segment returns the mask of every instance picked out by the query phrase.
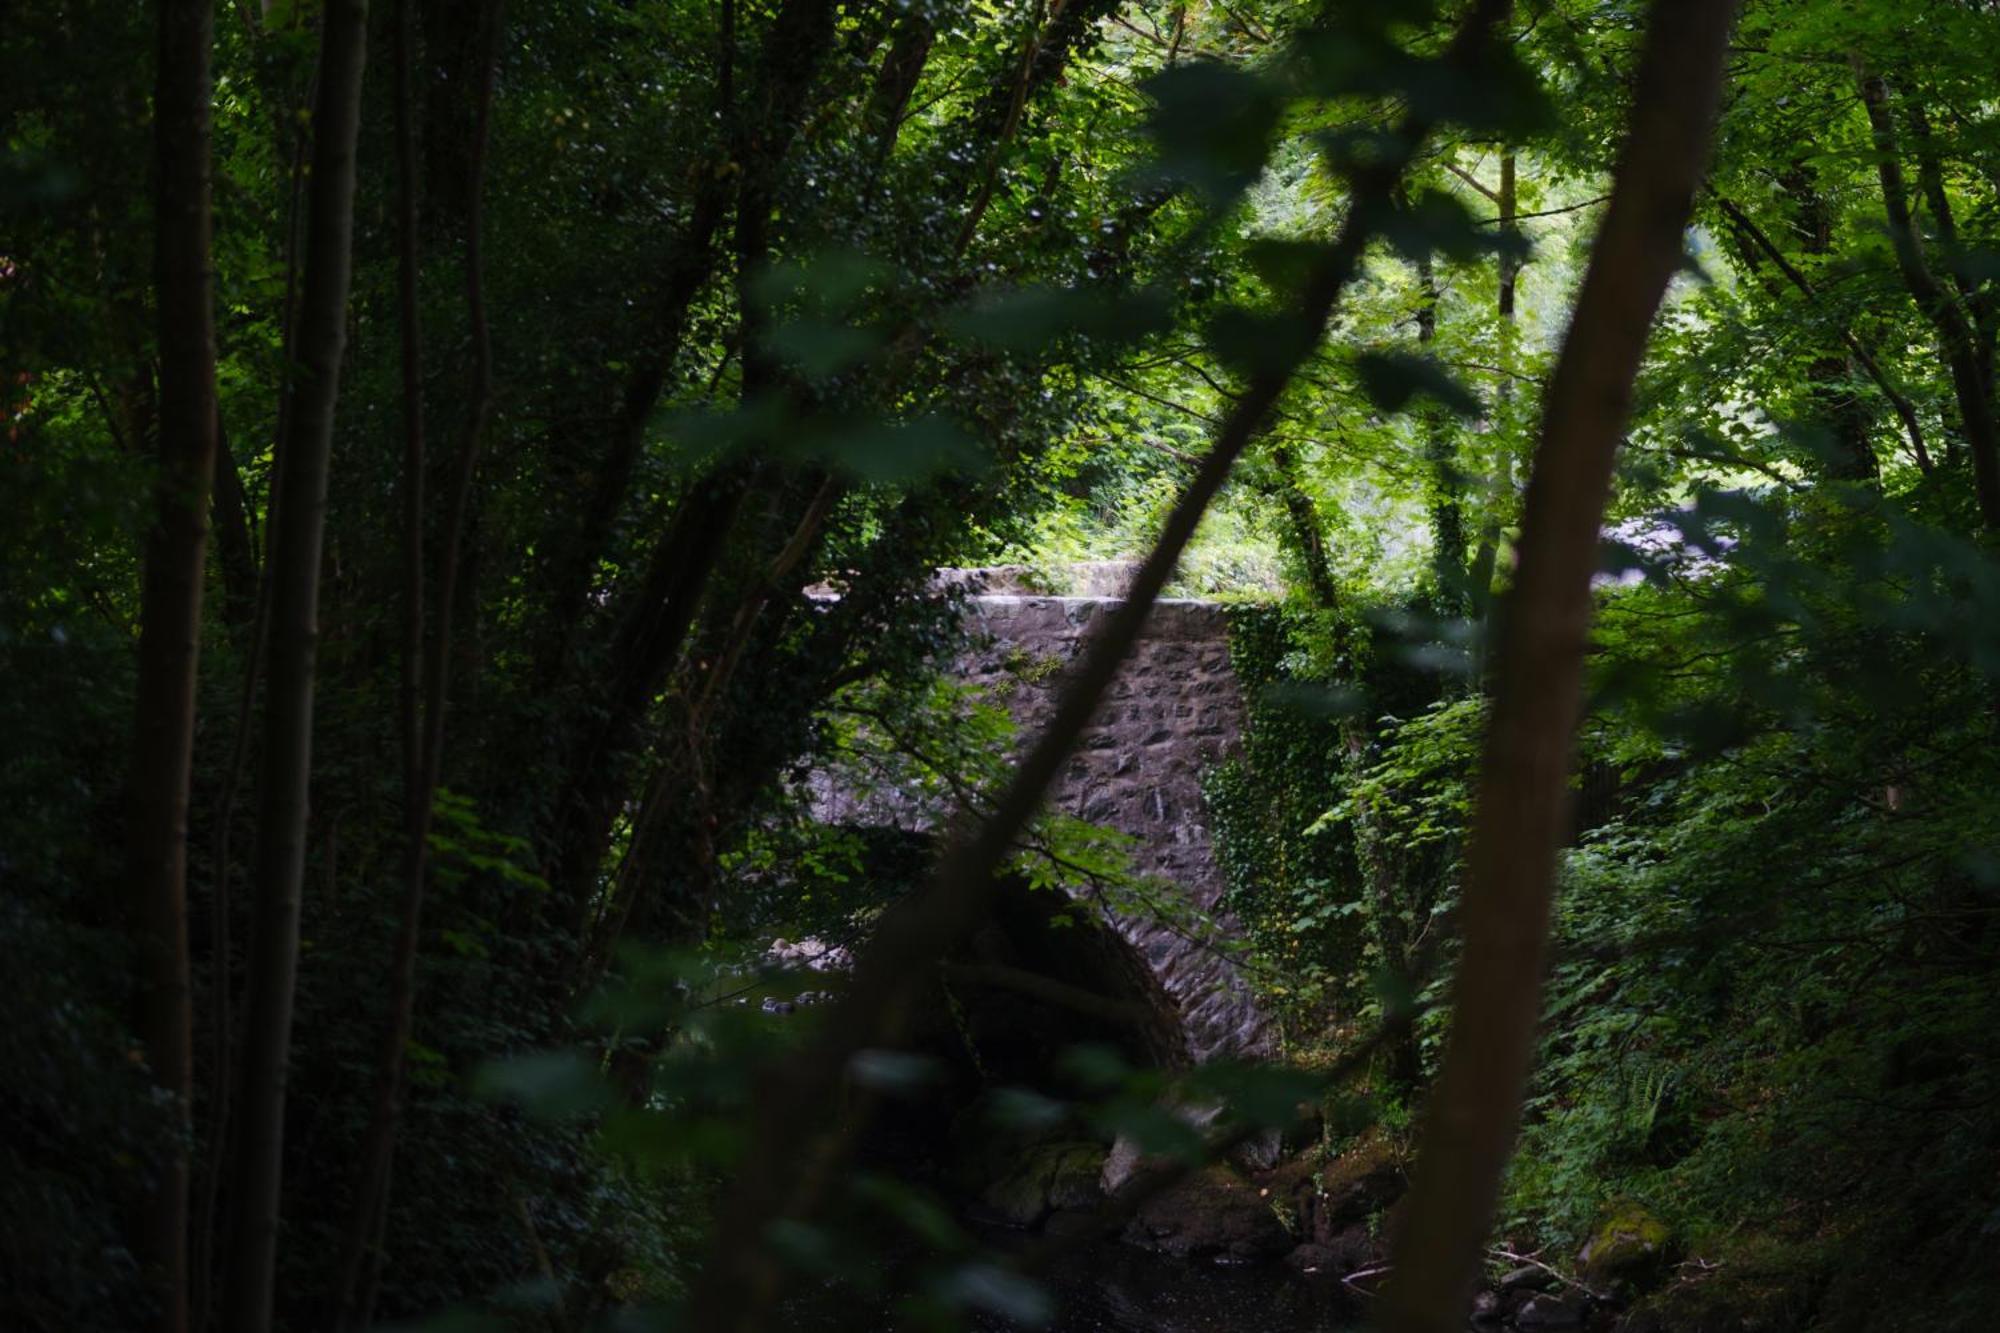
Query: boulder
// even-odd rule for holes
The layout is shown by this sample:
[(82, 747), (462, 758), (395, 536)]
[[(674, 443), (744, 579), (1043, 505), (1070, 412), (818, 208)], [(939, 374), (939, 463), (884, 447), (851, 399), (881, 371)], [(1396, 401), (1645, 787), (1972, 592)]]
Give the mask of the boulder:
[(1537, 1294), (1529, 1300), (1514, 1317), (1517, 1327), (1526, 1330), (1573, 1328), (1582, 1325), (1588, 1313), (1588, 1302), (1581, 1294), (1570, 1292)]
[(1316, 1176), (1311, 1207), (1311, 1232), (1315, 1240), (1325, 1241), (1349, 1225), (1362, 1222), (1395, 1204), (1408, 1189), (1401, 1154), (1387, 1138), (1375, 1133), (1329, 1163)]
[(1293, 1247), (1291, 1237), (1260, 1189), (1224, 1166), (1211, 1165), (1174, 1184), (1143, 1203), (1125, 1233), (1128, 1241), (1178, 1257), (1242, 1261), (1277, 1257)]
[(1475, 1294), (1471, 1311), (1471, 1320), (1476, 1324), (1485, 1325), (1498, 1324), (1502, 1319), (1501, 1297), (1493, 1291), (1483, 1289)]
[(1047, 1196), (1051, 1208), (1057, 1210), (1093, 1210), (1106, 1197), (1100, 1181), (1107, 1154), (1105, 1148), (1098, 1144), (1085, 1142), (1050, 1145), (1040, 1151), (1049, 1164)]
[(1498, 1289), (1504, 1293), (1522, 1289), (1537, 1291), (1547, 1289), (1555, 1284), (1555, 1275), (1546, 1269), (1532, 1265), (1523, 1265), (1508, 1272), (1499, 1279)]
[(979, 1190), (979, 1211), (991, 1220), (1019, 1228), (1032, 1228), (1056, 1210), (1088, 1210), (1103, 1198), (1098, 1183), (1104, 1160), (1104, 1149), (1096, 1143), (1060, 1142), (1029, 1146), (1001, 1173)]
[(1630, 1199), (1618, 1199), (1604, 1210), (1577, 1258), (1583, 1281), (1596, 1290), (1629, 1290), (1654, 1286), (1667, 1275), (1673, 1260), (1670, 1231), (1665, 1223), (1639, 1203)]
[(980, 1193), (975, 1210), (980, 1219), (1023, 1229), (1036, 1227), (1049, 1212), (1045, 1180), (1029, 1169), (1023, 1168), (989, 1183)]
[(1301, 1114), (1281, 1132), (1280, 1151), (1285, 1154), (1295, 1154), (1305, 1152), (1319, 1145), (1325, 1137), (1325, 1122), (1323, 1114), (1317, 1107), (1301, 1107)]
[(1102, 1237), (1106, 1230), (1104, 1222), (1095, 1209), (1058, 1209), (1049, 1216), (1043, 1226), (1044, 1233), (1053, 1238), (1069, 1240), (1092, 1240)]
[(1363, 1224), (1351, 1224), (1325, 1240), (1324, 1246), (1333, 1256), (1337, 1271), (1344, 1276), (1381, 1264), (1387, 1259), (1387, 1248)]

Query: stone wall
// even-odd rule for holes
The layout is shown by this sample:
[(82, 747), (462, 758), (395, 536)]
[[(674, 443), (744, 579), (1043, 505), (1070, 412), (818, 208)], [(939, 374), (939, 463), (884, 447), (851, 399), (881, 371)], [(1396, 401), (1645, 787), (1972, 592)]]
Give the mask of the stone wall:
[[(1189, 1054), (1197, 1063), (1221, 1055), (1265, 1055), (1270, 1043), (1267, 1026), (1238, 970), (1223, 951), (1239, 932), (1220, 907), (1224, 886), (1214, 852), (1200, 784), (1204, 769), (1235, 751), (1243, 726), (1243, 705), (1229, 661), (1225, 612), (1214, 603), (1164, 599), (1157, 603), (1137, 644), (1052, 792), (1053, 807), (1132, 836), (1134, 868), (1197, 910), (1192, 928), (1127, 914), (1114, 922), (1142, 956), (1178, 1008)], [(964, 677), (1004, 699), (1026, 743), (1047, 724), (1066, 672), (1095, 626), (1118, 604), (1112, 599), (988, 593), (969, 600), (968, 626), (975, 644), (961, 667)]]
[[(1142, 912), (1115, 914), (1112, 923), (1140, 957), (1176, 1013), (1185, 1054), (1196, 1063), (1225, 1055), (1264, 1056), (1272, 1049), (1268, 1026), (1228, 951), (1241, 932), (1220, 906), (1225, 886), (1216, 860), (1201, 787), (1205, 769), (1236, 751), (1244, 721), (1242, 701), (1229, 659), (1226, 617), (1220, 605), (1167, 598), (1156, 604), (1143, 633), (1051, 794), (1054, 808), (1134, 837), (1134, 868), (1189, 912), (1177, 925)], [(1068, 583), (1094, 595), (1054, 597), (1032, 588), (1045, 576), (1011, 569), (947, 572), (945, 581), (986, 589), (967, 598), (969, 647), (959, 663), (960, 676), (1006, 704), (1025, 745), (1047, 725), (1063, 681), (1094, 628), (1117, 606), (1125, 569), (1106, 564), (1081, 567)], [(814, 783), (820, 816), (833, 821), (930, 828), (937, 812), (923, 811), (904, 794), (877, 790), (857, 803), (824, 774)]]

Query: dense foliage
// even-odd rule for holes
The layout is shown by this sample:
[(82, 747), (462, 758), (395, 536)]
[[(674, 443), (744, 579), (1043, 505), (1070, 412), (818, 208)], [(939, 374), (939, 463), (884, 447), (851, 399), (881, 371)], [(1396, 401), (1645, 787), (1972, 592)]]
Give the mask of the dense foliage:
[[(10, 15), (0, 55), (0, 962), (0, 1325), (39, 1329), (141, 1328), (177, 1301), (219, 1323), (255, 1211), (242, 1169), (266, 1138), (251, 1097), (281, 892), (265, 870), (288, 651), (315, 675), (281, 1076), (276, 1327), (349, 1326), (462, 1310), (574, 1327), (684, 1298), (753, 1138), (758, 1071), (800, 1057), (815, 1028), (772, 997), (839, 985), (772, 941), (857, 951), (925, 882), (931, 843), (826, 818), (827, 789), (924, 808), (938, 829), (992, 811), (1022, 741), (1000, 707), (954, 681), (967, 587), (939, 569), (1019, 564), (1053, 587), (1073, 563), (1142, 557), (1261, 376), (1281, 386), (1169, 589), (1228, 601), (1247, 731), (1206, 783), (1228, 893), (1221, 928), (1281, 1033), (1277, 1065), (1188, 1071), (1093, 1036), (1018, 1087), (985, 1087), (977, 1016), (941, 981), (916, 1054), (867, 1050), (854, 1100), (895, 1102), (951, 1067), (1015, 1133), (1056, 1126), (1203, 1161), (1215, 1148), (1166, 1105), (1206, 1105), (1233, 1146), (1322, 1103), (1319, 1155), (1405, 1136), (1418, 1122), (1449, 1028), (1463, 860), (1542, 404), (1629, 119), (1644, 6), (1622, 0), (1523, 0), (1486, 83), (1445, 63), (1460, 4), (873, 0), (418, 0), (217, 6), (212, 19), (212, 480), (186, 493), (187, 423), (171, 162), (154, 141), (174, 72), (154, 29), (208, 6), (47, 0)], [(1610, 500), (1539, 1062), (1496, 1236), (1565, 1270), (1612, 1208), (1638, 1207), (1668, 1230), (1673, 1264), (1635, 1287), (1675, 1327), (1975, 1327), (1994, 1301), (2000, 1202), (2000, 832), (1992, 806), (2000, 645), (2000, 461), (1992, 362), (2000, 320), (2000, 13), (1980, 1), (1749, 0), (1738, 23), (1712, 166), (1642, 373)], [(773, 1223), (773, 1253), (918, 1322), (1036, 1314), (1043, 1298), (961, 1226), (938, 1182), (900, 1177), (879, 1157), (838, 1175), (824, 1218)], [(185, 803), (186, 1072), (163, 1057), (139, 807), (172, 774), (145, 748), (157, 636), (174, 514), (199, 517)], [(1046, 811), (1015, 838), (1008, 883), (1070, 939), (1104, 906), (1171, 918), (1114, 833)], [(333, 386), (317, 380), (327, 76), (344, 13), (359, 27), (351, 284), (333, 310)], [(291, 572), (317, 589), (316, 636), (287, 630), (283, 534), (315, 385), (336, 390), (322, 552)], [(1323, 330), (1294, 315), (1334, 238), (1360, 226), (1367, 254)], [(188, 1290), (174, 1291), (147, 1216), (185, 1175)], [(1379, 218), (1364, 205), (1406, 111), (1424, 131)]]

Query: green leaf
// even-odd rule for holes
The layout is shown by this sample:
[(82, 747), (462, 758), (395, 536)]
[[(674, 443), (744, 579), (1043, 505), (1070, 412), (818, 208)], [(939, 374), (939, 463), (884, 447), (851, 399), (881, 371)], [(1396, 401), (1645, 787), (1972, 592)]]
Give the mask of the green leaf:
[(540, 1118), (557, 1119), (599, 1111), (613, 1104), (612, 1092), (594, 1065), (574, 1052), (544, 1052), (485, 1063), (476, 1070), (471, 1083), (474, 1094), (491, 1100), (511, 1102)]
[(860, 364), (884, 344), (885, 337), (881, 330), (848, 326), (824, 320), (807, 318), (781, 325), (767, 336), (767, 346), (776, 354), (793, 365), (809, 379), (822, 380)]
[(1153, 173), (1157, 178), (1185, 182), (1219, 203), (1232, 199), (1250, 185), (1263, 168), (1283, 104), (1277, 89), (1262, 75), (1209, 61), (1195, 61), (1168, 69), (1148, 80), (1144, 88), (1156, 104), (1146, 126), (1157, 152)]
[(1077, 335), (1114, 345), (1143, 338), (1168, 327), (1170, 311), (1165, 293), (1149, 288), (1117, 292), (1026, 286), (985, 293), (947, 315), (942, 326), (953, 336), (979, 342), (1002, 351), (1041, 352), (1057, 339)]
[(1133, 1070), (1122, 1054), (1112, 1047), (1096, 1043), (1080, 1043), (1064, 1050), (1056, 1058), (1057, 1070), (1084, 1088), (1093, 1091), (1107, 1091), (1121, 1086), (1131, 1077)]
[(1218, 359), (1243, 374), (1271, 374), (1285, 371), (1310, 354), (1320, 337), (1320, 328), (1293, 312), (1256, 312), (1233, 306), (1220, 309), (1211, 319), (1207, 330), (1209, 346)]
[(1199, 1164), (1206, 1157), (1207, 1145), (1201, 1131), (1173, 1109), (1155, 1102), (1123, 1101), (1101, 1108), (1094, 1118), (1101, 1131), (1129, 1137), (1144, 1155), (1172, 1158), (1193, 1164)]
[(1461, 199), (1443, 190), (1429, 189), (1418, 193), (1413, 199), (1392, 209), (1382, 221), (1383, 236), (1398, 253), (1415, 263), (1440, 255), (1453, 262), (1468, 263), (1490, 255), (1503, 254), (1524, 261), (1532, 249), (1520, 231), (1496, 230), (1481, 225)]
[(1401, 412), (1415, 397), (1426, 397), (1458, 415), (1478, 416), (1483, 410), (1480, 400), (1432, 359), (1398, 352), (1367, 352), (1354, 357), (1354, 366), (1362, 387), (1372, 402), (1387, 412)]
[(804, 257), (777, 262), (754, 276), (748, 285), (750, 300), (770, 315), (794, 303), (824, 312), (848, 311), (872, 290), (886, 286), (893, 278), (893, 269), (853, 249), (835, 248)]
[(805, 453), (864, 482), (888, 484), (922, 481), (946, 472), (975, 472), (987, 462), (987, 452), (961, 429), (942, 417), (928, 416), (907, 422), (860, 422), (817, 435), (804, 436), (786, 446), (785, 452)]
[(1271, 1064), (1214, 1063), (1198, 1070), (1197, 1086), (1208, 1088), (1232, 1111), (1261, 1128), (1285, 1128), (1299, 1118), (1301, 1108), (1315, 1102), (1324, 1090), (1321, 1079), (1308, 1072)]
[(994, 1092), (988, 1102), (987, 1117), (998, 1128), (1022, 1131), (1033, 1131), (1051, 1128), (1067, 1119), (1069, 1112), (1066, 1105), (1027, 1088), (1005, 1087)]
[(1314, 269), (1326, 256), (1331, 247), (1320, 242), (1273, 238), (1257, 238), (1245, 246), (1245, 260), (1263, 283), (1276, 295), (1282, 297), (1292, 296), (1302, 289)]

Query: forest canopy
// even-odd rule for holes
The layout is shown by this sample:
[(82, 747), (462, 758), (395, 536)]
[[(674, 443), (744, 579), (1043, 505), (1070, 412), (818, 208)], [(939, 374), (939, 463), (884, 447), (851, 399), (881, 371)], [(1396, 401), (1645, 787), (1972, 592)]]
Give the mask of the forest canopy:
[(1982, 0), (243, 0), (32, 0), (0, 36), (0, 1069), (0, 1327), (36, 1330), (1267, 1328), (1970, 1329), (2000, 1300), (2000, 814), (2000, 407), (2000, 8)]

